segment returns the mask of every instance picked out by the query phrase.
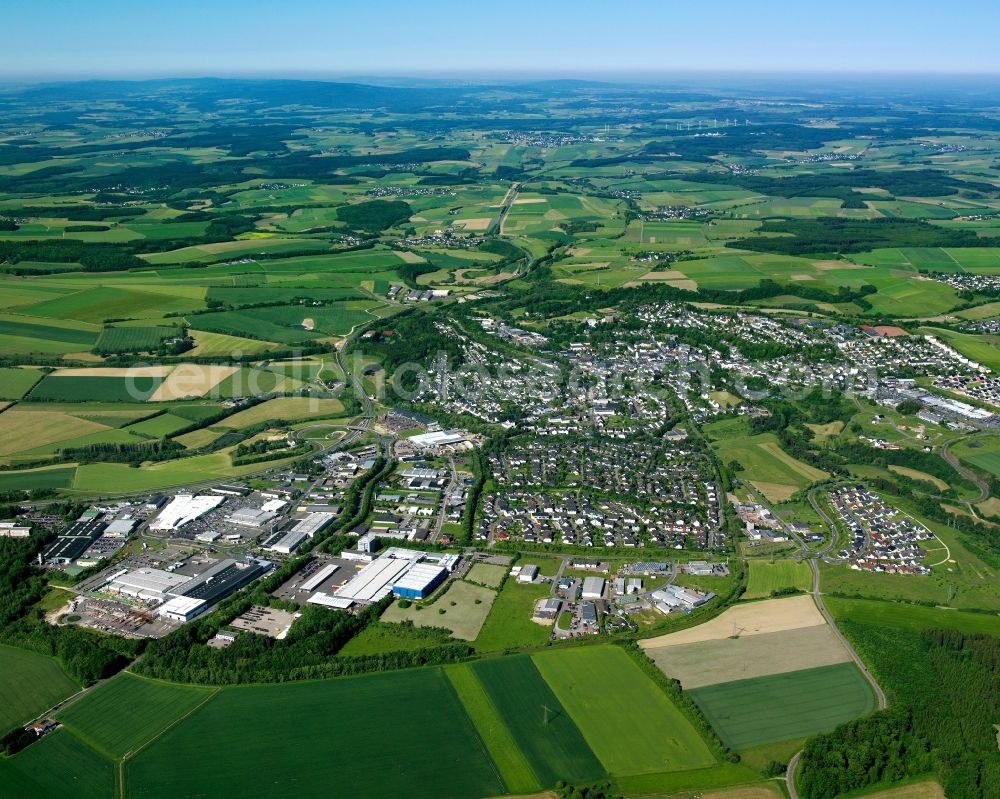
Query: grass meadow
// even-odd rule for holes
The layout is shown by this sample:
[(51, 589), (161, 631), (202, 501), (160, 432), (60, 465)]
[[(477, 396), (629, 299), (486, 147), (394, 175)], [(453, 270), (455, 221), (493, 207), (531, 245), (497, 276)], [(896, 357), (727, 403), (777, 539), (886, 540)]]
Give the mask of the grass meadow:
[(79, 686), (67, 676), (56, 660), (37, 653), (13, 647), (0, 645), (0, 737), (20, 724), (24, 724), (78, 690)]

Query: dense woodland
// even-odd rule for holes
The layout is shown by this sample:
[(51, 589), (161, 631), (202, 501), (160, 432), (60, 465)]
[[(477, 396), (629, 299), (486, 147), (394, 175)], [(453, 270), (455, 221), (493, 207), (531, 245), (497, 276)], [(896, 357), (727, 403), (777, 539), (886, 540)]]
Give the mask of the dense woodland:
[(1000, 796), (1000, 762), (995, 725), (1000, 714), (1000, 639), (985, 635), (965, 635), (953, 630), (926, 630), (922, 633), (873, 627), (845, 621), (841, 625), (888, 693), (889, 709), (844, 725), (830, 734), (815, 737), (806, 744), (797, 781), (803, 799), (828, 799), (842, 793), (934, 772), (949, 799), (995, 799)]

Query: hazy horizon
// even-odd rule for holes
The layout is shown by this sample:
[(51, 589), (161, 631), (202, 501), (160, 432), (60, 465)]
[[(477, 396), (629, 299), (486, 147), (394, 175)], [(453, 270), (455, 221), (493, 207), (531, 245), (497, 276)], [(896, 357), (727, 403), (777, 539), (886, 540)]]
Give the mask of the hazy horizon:
[(356, 75), (391, 77), (502, 75), (562, 76), (720, 74), (793, 74), (991, 76), (1000, 73), (1000, 56), (991, 40), (1000, 12), (995, 2), (969, 0), (958, 13), (942, 14), (938, 4), (916, 0), (904, 10), (844, 0), (834, 10), (809, 8), (791, 0), (766, 0), (750, 5), (732, 0), (718, 0), (710, 9), (637, 0), (621, 11), (602, 4), (553, 0), (545, 5), (512, 0), (501, 7), (477, 8), (452, 0), (437, 0), (419, 11), (399, 0), (376, 0), (363, 6), (306, 0), (279, 6), (254, 0), (220, 0), (211, 4), (175, 0), (168, 8), (110, 0), (95, 0), (84, 5), (58, 0), (38, 0), (5, 19), (7, 34), (0, 58), (0, 82), (10, 83), (97, 78), (218, 77), (288, 77), (341, 80)]

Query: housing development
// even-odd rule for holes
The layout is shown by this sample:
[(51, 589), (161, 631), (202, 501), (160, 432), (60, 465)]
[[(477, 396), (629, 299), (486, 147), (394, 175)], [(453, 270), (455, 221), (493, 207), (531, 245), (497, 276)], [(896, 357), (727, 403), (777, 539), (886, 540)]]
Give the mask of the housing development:
[[(997, 641), (1000, 625), (1000, 93), (976, 82), (952, 93), (920, 84), (726, 81), (693, 81), (171, 79), (0, 86), (0, 797), (156, 799), (211, 796), (604, 799), (983, 799), (997, 797)], [(432, 7), (426, 17), (447, 28), (452, 17)]]

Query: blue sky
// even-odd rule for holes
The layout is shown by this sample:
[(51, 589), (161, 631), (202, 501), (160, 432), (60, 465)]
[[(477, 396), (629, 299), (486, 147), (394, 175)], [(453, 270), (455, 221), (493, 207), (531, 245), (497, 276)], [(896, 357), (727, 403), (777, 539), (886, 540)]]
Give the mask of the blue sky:
[(422, 0), (239, 0), (30, 0), (4, 15), (3, 45), (0, 49), (0, 82), (25, 79), (194, 75), (270, 75), (313, 76), (465, 74), (555, 76), (649, 75), (679, 71), (901, 72), (1000, 73), (1000, 51), (994, 40), (1000, 27), (1000, 3), (994, 0), (945, 3), (927, 0), (840, 0), (821, 4), (813, 0), (621, 0), (617, 2), (585, 0)]

